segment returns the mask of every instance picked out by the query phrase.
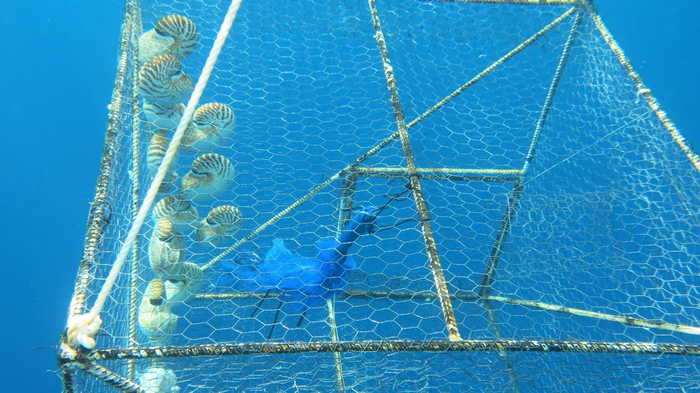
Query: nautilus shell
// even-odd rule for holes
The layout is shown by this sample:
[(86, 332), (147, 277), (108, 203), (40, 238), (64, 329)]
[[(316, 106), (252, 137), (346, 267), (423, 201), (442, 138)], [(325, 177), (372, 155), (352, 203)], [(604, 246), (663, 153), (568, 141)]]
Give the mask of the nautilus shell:
[(175, 393), (180, 391), (180, 389), (177, 385), (177, 378), (175, 374), (172, 370), (157, 366), (154, 364), (138, 375), (137, 380), (141, 388), (150, 393)]
[(149, 143), (147, 154), (147, 166), (150, 174), (154, 176), (157, 172), (170, 142), (170, 139), (165, 132), (158, 132), (154, 134)]
[(162, 279), (157, 278), (150, 281), (144, 293), (144, 301), (148, 299), (148, 303), (152, 306), (165, 306), (166, 296), (165, 298), (164, 284)]
[(240, 210), (234, 206), (226, 205), (224, 206), (219, 206), (211, 210), (209, 214), (200, 223), (196, 230), (196, 235), (199, 242), (209, 242), (215, 246), (229, 239), (241, 228), (242, 222), (242, 216)]
[(176, 231), (173, 222), (168, 218), (160, 218), (155, 225), (148, 245), (149, 261), (154, 273), (160, 277), (168, 277), (181, 263), (185, 255), (185, 239), (184, 235)]
[(232, 163), (222, 155), (213, 153), (208, 153), (196, 158), (192, 164), (189, 172), (183, 177), (180, 188), (180, 195), (184, 198), (189, 200), (198, 201), (206, 200), (220, 195), (230, 187), (233, 181), (234, 173), (234, 168)]
[(169, 107), (162, 107), (154, 103), (144, 100), (143, 107), (144, 115), (147, 121), (154, 127), (161, 130), (174, 132), (179, 124), (180, 121), (186, 107), (183, 103), (176, 104), (175, 106)]
[(176, 187), (176, 183), (179, 177), (178, 173), (172, 172), (168, 172), (168, 173), (162, 182), (158, 190), (158, 194), (167, 194), (173, 191)]
[(150, 342), (159, 345), (164, 345), (168, 343), (176, 327), (178, 317), (170, 312), (170, 306), (166, 300), (165, 288), (162, 279), (156, 278), (149, 283), (147, 287), (139, 307), (138, 314), (138, 323), (141, 330), (149, 339)]
[(181, 61), (185, 59), (194, 52), (198, 39), (198, 35), (196, 25), (189, 19), (180, 15), (169, 15), (162, 18), (158, 21), (153, 29), (146, 32), (139, 38), (139, 57), (141, 62), (145, 62), (158, 55), (173, 55)]
[[(149, 144), (147, 155), (147, 166), (150, 174), (154, 177), (157, 172), (169, 145), (171, 139), (165, 134), (167, 133), (161, 131), (154, 134)], [(178, 178), (177, 172), (172, 171), (168, 171), (159, 189), (159, 193), (166, 193), (172, 191)]]
[(185, 199), (178, 195), (171, 195), (164, 198), (157, 202), (152, 213), (152, 218), (156, 224), (160, 218), (169, 218), (175, 226), (175, 230), (184, 231), (191, 229), (193, 224), (199, 219), (199, 215), (195, 207), (191, 204), (189, 200)]
[(140, 93), (145, 100), (164, 108), (171, 108), (189, 99), (194, 87), (192, 79), (182, 71), (180, 62), (173, 55), (158, 55), (149, 60), (141, 67), (139, 75), (140, 76), (139, 89)]
[(174, 307), (200, 291), (204, 283), (203, 279), (203, 270), (198, 264), (190, 262), (184, 262), (175, 269), (164, 283), (165, 287), (166, 297), (169, 303)]
[(219, 103), (208, 103), (198, 108), (195, 112), (193, 116), (192, 122), (185, 132), (181, 144), (181, 148), (185, 151), (210, 151), (223, 145), (232, 135), (235, 127), (236, 119), (233, 111), (229, 106)]

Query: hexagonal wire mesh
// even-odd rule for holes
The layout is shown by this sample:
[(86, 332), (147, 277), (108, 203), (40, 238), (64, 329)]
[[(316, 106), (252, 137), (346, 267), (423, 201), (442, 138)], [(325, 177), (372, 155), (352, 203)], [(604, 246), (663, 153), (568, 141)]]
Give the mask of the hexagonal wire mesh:
[[(170, 208), (191, 208), (178, 216), (161, 211), (143, 229), (127, 271), (120, 276), (102, 315), (103, 324), (96, 351), (74, 351), (64, 343), (59, 354), (66, 390), (97, 392), (116, 387), (127, 391), (428, 390), (638, 390), (697, 389), (700, 322), (698, 299), (700, 162), (645, 87), (588, 3), (577, 1), (317, 1), (274, 1), (244, 2), (200, 104), (221, 103), (235, 112), (235, 129), (222, 105), (195, 116), (170, 175)], [(198, 76), (227, 4), (204, 1), (128, 1), (103, 163), (71, 313), (79, 315), (96, 295), (153, 176), (148, 167), (160, 158), (153, 135), (172, 136), (178, 113), (175, 102), (153, 105), (158, 96), (144, 87), (153, 76), (141, 72), (150, 55), (141, 37), (166, 15), (183, 15), (196, 25), (199, 41), (192, 55), (180, 56), (183, 73)], [(169, 38), (161, 25), (153, 44)], [(168, 80), (182, 78), (182, 72), (172, 71)]]

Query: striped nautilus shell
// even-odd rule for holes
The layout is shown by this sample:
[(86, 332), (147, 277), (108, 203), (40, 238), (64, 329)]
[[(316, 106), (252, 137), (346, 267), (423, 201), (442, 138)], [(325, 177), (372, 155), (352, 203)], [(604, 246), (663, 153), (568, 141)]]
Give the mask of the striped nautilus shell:
[(231, 239), (233, 235), (241, 228), (242, 222), (242, 216), (240, 211), (237, 207), (228, 205), (219, 206), (211, 210), (209, 214), (200, 223), (196, 230), (196, 235), (199, 242), (209, 242), (214, 245), (220, 244), (227, 240)]
[(157, 278), (151, 281), (147, 287), (139, 307), (138, 314), (138, 323), (141, 330), (148, 338), (151, 343), (158, 345), (164, 345), (168, 343), (176, 327), (178, 317), (170, 312), (170, 306), (167, 301), (164, 284), (161, 279)]
[(185, 236), (175, 230), (173, 222), (168, 218), (160, 218), (155, 225), (148, 245), (149, 261), (154, 273), (160, 277), (169, 277), (172, 272), (176, 270), (184, 258), (185, 254)]
[[(154, 134), (149, 144), (147, 154), (147, 166), (150, 174), (154, 177), (157, 172), (169, 145), (170, 139), (165, 132), (160, 131)], [(159, 189), (159, 193), (168, 193), (175, 187), (175, 183), (178, 178), (177, 172), (172, 171), (168, 171)]]
[(235, 128), (236, 118), (233, 111), (229, 106), (219, 103), (207, 103), (196, 110), (193, 116), (192, 122), (185, 132), (182, 141), (181, 146), (184, 151), (210, 151), (223, 145), (225, 141), (231, 137)]
[(180, 188), (180, 195), (187, 200), (200, 201), (216, 197), (225, 192), (232, 185), (234, 174), (234, 168), (232, 163), (222, 155), (214, 153), (208, 153), (196, 158), (192, 164), (189, 172), (183, 177)]
[(147, 165), (149, 173), (153, 176), (156, 174), (158, 169), (167, 150), (170, 140), (166, 133), (161, 131), (154, 134), (149, 143), (147, 154)]
[(162, 55), (166, 54), (173, 55), (181, 61), (185, 59), (194, 52), (198, 39), (198, 35), (196, 25), (189, 19), (180, 15), (169, 15), (162, 18), (158, 21), (153, 29), (146, 32), (139, 37), (139, 57), (141, 62), (145, 62), (158, 55)]
[(164, 108), (171, 108), (189, 99), (194, 87), (192, 79), (182, 71), (180, 62), (173, 55), (159, 55), (149, 60), (141, 67), (139, 75), (140, 76), (139, 89), (140, 93), (145, 100)]
[(198, 293), (201, 289), (204, 283), (203, 279), (203, 270), (198, 264), (191, 262), (182, 262), (172, 273), (164, 283), (165, 285), (166, 296), (168, 301), (173, 307), (188, 299), (191, 296)]
[(178, 126), (185, 109), (185, 104), (180, 103), (172, 107), (162, 107), (154, 103), (144, 100), (143, 107), (144, 116), (149, 123), (154, 127), (161, 130), (174, 132)]
[(183, 198), (178, 195), (170, 195), (172, 196), (167, 196), (157, 202), (152, 212), (152, 217), (155, 224), (162, 218), (168, 218), (175, 224), (175, 229), (183, 231), (191, 229), (193, 223), (199, 219), (199, 215), (196, 208), (191, 204), (189, 200)]

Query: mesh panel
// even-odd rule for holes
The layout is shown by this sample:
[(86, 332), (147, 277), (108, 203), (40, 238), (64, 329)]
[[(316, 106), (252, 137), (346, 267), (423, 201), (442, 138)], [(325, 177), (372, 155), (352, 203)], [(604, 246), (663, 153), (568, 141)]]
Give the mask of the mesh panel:
[[(515, 1), (310, 1), (244, 1), (200, 104), (217, 103), (229, 106), (236, 115), (234, 131), (201, 148), (184, 148), (169, 170), (174, 187), (159, 194), (157, 202), (170, 195), (190, 204), (200, 218), (167, 222), (149, 217), (130, 260), (108, 301), (96, 350), (63, 359), (67, 390), (98, 392), (117, 389), (139, 391), (413, 391), (660, 390), (697, 388), (700, 323), (698, 301), (700, 174), (695, 156), (626, 63), (589, 4)], [(139, 58), (139, 37), (166, 15), (183, 15), (196, 25), (199, 37), (195, 52), (181, 59), (182, 71), (196, 81), (228, 5), (202, 1), (128, 2), (122, 50), (103, 165), (72, 311), (78, 314), (95, 299), (153, 177), (149, 167), (156, 132), (173, 135), (163, 115), (150, 115), (142, 68), (149, 59)], [(233, 183), (223, 181), (201, 188), (220, 169), (224, 158), (234, 167)], [(171, 251), (181, 248), (182, 254), (155, 267), (156, 244)], [(242, 217), (240, 230), (229, 216), (213, 214), (219, 206), (235, 206)], [(196, 114), (190, 137), (208, 126)], [(184, 284), (189, 291), (183, 301), (172, 294)], [(182, 273), (186, 262), (203, 276)]]

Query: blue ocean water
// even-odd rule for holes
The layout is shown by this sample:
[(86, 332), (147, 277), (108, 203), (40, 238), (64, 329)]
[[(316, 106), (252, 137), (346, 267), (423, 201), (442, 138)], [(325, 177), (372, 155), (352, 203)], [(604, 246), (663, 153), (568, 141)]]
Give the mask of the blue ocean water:
[[(58, 391), (61, 380), (54, 374), (57, 368), (53, 349), (29, 350), (33, 347), (56, 345), (63, 327), (77, 267), (81, 255), (89, 203), (92, 199), (102, 151), (109, 99), (112, 93), (123, 4), (115, 0), (92, 2), (84, 0), (68, 0), (64, 2), (14, 2), (4, 6), (0, 19), (5, 31), (12, 32), (11, 39), (2, 41), (3, 60), (0, 64), (3, 86), (0, 96), (4, 140), (0, 145), (0, 159), (6, 168), (2, 173), (2, 205), (6, 208), (5, 223), (2, 227), (2, 255), (4, 284), (1, 290), (5, 314), (0, 320), (5, 358), (1, 360), (0, 391)], [(672, 2), (597, 0), (603, 19), (649, 87), (681, 131), (696, 148), (700, 148), (700, 118), (694, 108), (695, 92), (700, 86), (700, 76), (695, 72), (700, 55), (700, 23), (695, 17), (700, 11), (700, 4), (692, 0), (676, 0)]]

